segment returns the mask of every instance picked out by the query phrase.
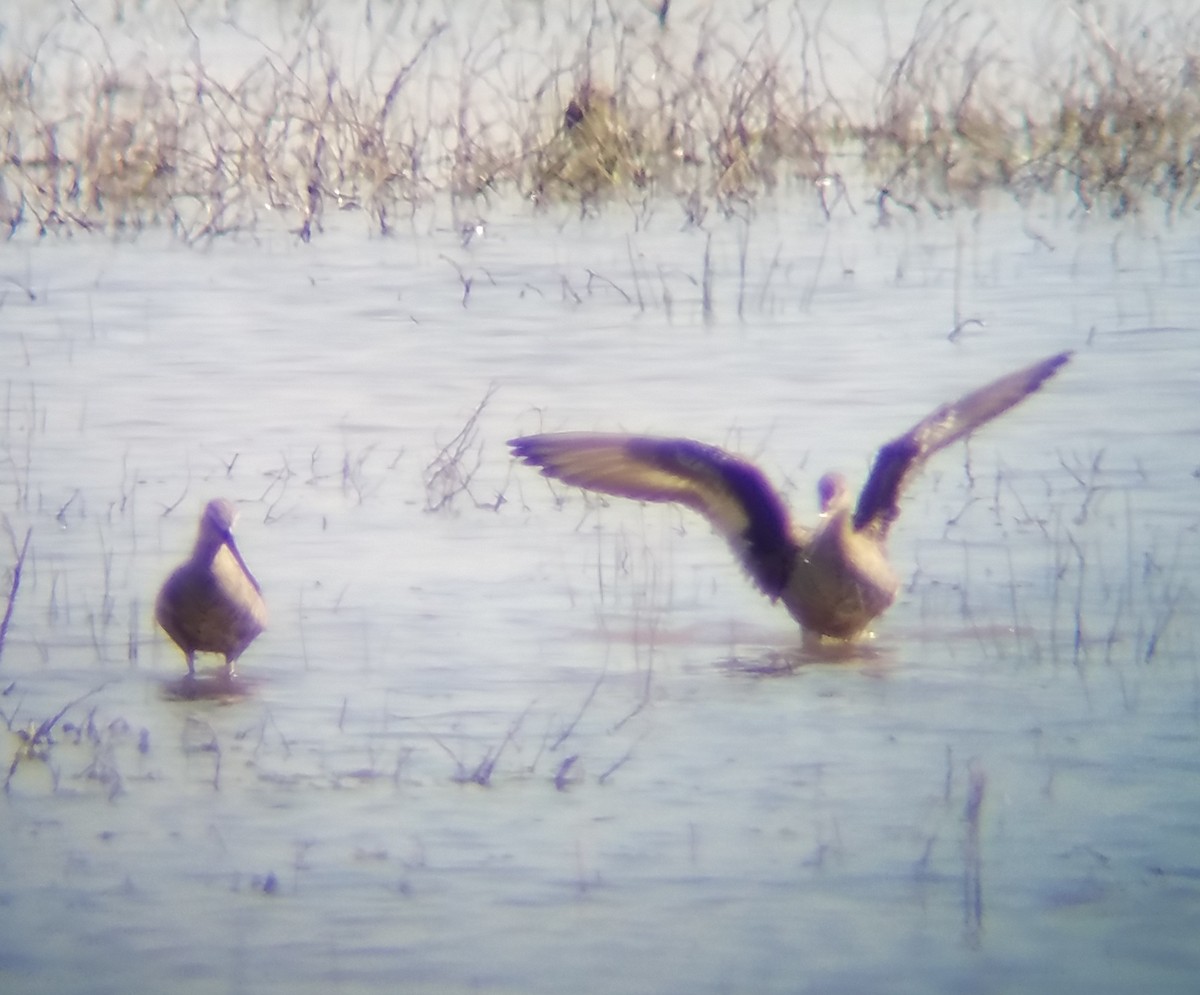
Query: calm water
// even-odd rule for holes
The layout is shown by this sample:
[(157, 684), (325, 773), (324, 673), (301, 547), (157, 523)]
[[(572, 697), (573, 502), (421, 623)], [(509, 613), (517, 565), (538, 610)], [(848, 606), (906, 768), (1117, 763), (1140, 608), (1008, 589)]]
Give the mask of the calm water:
[[(666, 210), (634, 228), (620, 210), (591, 223), (546, 216), (496, 217), (468, 244), (435, 217), (389, 241), (335, 232), (306, 247), (282, 233), (191, 251), (149, 234), (128, 245), (83, 238), (9, 246), (3, 259), (4, 517), (16, 539), (34, 530), (2, 662), (8, 739), (66, 709), (42, 758), (18, 763), (0, 807), (0, 967), (25, 990), (468, 990), (774, 991), (1127, 989), (1192, 990), (1197, 969), (1200, 671), (1197, 662), (1197, 330), (1193, 310), (1200, 257), (1189, 234), (990, 208), (970, 224), (826, 224), (783, 201), (751, 221), (713, 227), (711, 319), (701, 313), (705, 239)], [(816, 475), (832, 465), (861, 476), (875, 447), (947, 398), (1017, 364), (1068, 346), (1077, 358), (1039, 397), (935, 462), (910, 496), (892, 545), (907, 585), (872, 642), (833, 663), (803, 657), (794, 623), (755, 594), (704, 522), (670, 508), (594, 502), (510, 464), (502, 441), (526, 430), (617, 428), (688, 434), (754, 453), (806, 518)], [(232, 704), (164, 699), (183, 662), (151, 625), (156, 586), (188, 549), (203, 501), (220, 493), (241, 505), (240, 545), (268, 594), (274, 624), (242, 661), (254, 693)], [(428, 469), (486, 399), (458, 465), (466, 488), (447, 501)], [(948, 343), (958, 313), (984, 322)]]
[[(15, 991), (825, 992), (1194, 991), (1200, 968), (1200, 624), (1200, 355), (1196, 306), (1200, 252), (1191, 226), (1085, 216), (1062, 204), (1019, 211), (1001, 199), (949, 221), (898, 213), (887, 226), (857, 198), (826, 220), (798, 193), (697, 230), (674, 203), (613, 205), (595, 220), (490, 204), (474, 230), (437, 205), (385, 240), (352, 214), (308, 245), (272, 228), (191, 250), (154, 231), (127, 242), (85, 237), (9, 241), (0, 252), (0, 598), (27, 529), (32, 533), (0, 665), (6, 793), (0, 800), (0, 984)], [(534, 430), (613, 429), (689, 435), (755, 456), (804, 520), (815, 514), (815, 479), (832, 467), (861, 480), (877, 447), (943, 402), (1016, 366), (1069, 347), (1076, 358), (1039, 396), (934, 462), (910, 493), (891, 545), (905, 587), (871, 640), (835, 658), (805, 655), (794, 622), (755, 593), (706, 523), (678, 509), (594, 500), (510, 463), (503, 441)], [(157, 586), (189, 549), (204, 501), (222, 494), (240, 505), (240, 547), (267, 594), (273, 624), (241, 661), (251, 692), (237, 701), (176, 701), (165, 693), (184, 665), (150, 618)], [(30, 757), (17, 734), (53, 725)]]

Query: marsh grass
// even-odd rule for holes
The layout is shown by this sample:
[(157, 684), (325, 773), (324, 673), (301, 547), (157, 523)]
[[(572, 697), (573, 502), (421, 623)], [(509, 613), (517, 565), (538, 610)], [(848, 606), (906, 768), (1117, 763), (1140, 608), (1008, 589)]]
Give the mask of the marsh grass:
[(1102, 206), (1116, 217), (1158, 200), (1171, 212), (1193, 204), (1198, 174), (1189, 151), (1197, 139), (1197, 20), (1181, 24), (1166, 16), (1153, 23), (1120, 17), (1108, 28), (1097, 22), (1094, 8), (1080, 8), (1075, 42), (1035, 79), (1022, 79), (961, 5), (949, 4), (924, 20), (881, 92), (873, 121), (845, 123), (849, 134), (861, 141), (864, 167), (879, 184), (881, 220), (888, 219), (888, 201), (913, 211), (921, 201), (947, 211), (990, 190), (1006, 190), (1022, 201), (1040, 192), (1072, 194), (1084, 209)]
[[(52, 23), (29, 45), (0, 51), (0, 221), (11, 233), (168, 227), (189, 241), (248, 229), (274, 214), (305, 241), (320, 231), (331, 211), (358, 211), (381, 233), (431, 199), (447, 197), (466, 213), (495, 195), (590, 206), (609, 197), (674, 197), (697, 223), (712, 206), (729, 213), (785, 184), (807, 190), (827, 213), (839, 205), (874, 200), (883, 222), (894, 209), (945, 211), (999, 190), (1023, 200), (1043, 191), (1121, 215), (1157, 203), (1172, 213), (1193, 206), (1200, 167), (1192, 151), (1200, 137), (1200, 14), (1111, 14), (1094, 7), (1072, 8), (1069, 35), (1051, 52), (1005, 50), (990, 16), (966, 2), (927, 3), (909, 38), (864, 71), (869, 97), (826, 73), (827, 56), (840, 44), (820, 16), (811, 21), (800, 5), (674, 14), (655, 27), (653, 10), (596, 5), (539, 8), (469, 25), (466, 7), (430, 2), (402, 6), (376, 24), (373, 6), (334, 2), (296, 11), (283, 49), (233, 20), (232, 27), (260, 54), (242, 63), (206, 61), (207, 32), (231, 27), (202, 0), (186, 7), (139, 10), (180, 53), (164, 66), (152, 66), (143, 53), (127, 56), (120, 4), (111, 23), (91, 21), (79, 10)], [(344, 34), (359, 30), (377, 39), (365, 63), (343, 52)]]
[[(71, 775), (75, 779), (98, 784), (110, 801), (125, 789), (119, 755), (126, 745), (136, 739), (136, 751), (144, 756), (149, 750), (149, 732), (143, 727), (136, 735), (128, 722), (119, 717), (106, 722), (98, 718), (98, 706), (91, 706), (82, 718), (74, 719), (70, 717), (84, 702), (100, 693), (106, 685), (101, 685), (66, 703), (56, 712), (39, 721), (29, 719), (22, 728), (19, 702), (12, 712), (0, 712), (0, 716), (17, 742), (4, 781), (3, 791), (8, 795), (21, 768), (40, 767), (49, 773), (52, 790), (58, 791), (61, 786), (63, 768), (66, 763), (82, 762), (83, 766)], [(80, 749), (85, 759), (80, 762), (76, 754)]]

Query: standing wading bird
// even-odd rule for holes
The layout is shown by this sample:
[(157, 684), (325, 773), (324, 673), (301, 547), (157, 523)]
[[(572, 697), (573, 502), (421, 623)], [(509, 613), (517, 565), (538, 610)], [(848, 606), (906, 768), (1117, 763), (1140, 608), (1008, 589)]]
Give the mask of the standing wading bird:
[(1032, 394), (1072, 356), (1066, 351), (1009, 374), (938, 409), (901, 436), (881, 447), (855, 507), (843, 475), (829, 472), (817, 484), (822, 519), (813, 529), (793, 524), (779, 495), (755, 466), (716, 447), (685, 439), (615, 434), (569, 433), (536, 435), (509, 440), (515, 456), (549, 476), (590, 490), (647, 501), (678, 502), (702, 514), (729, 542), (753, 581), (772, 601), (781, 600), (809, 637), (854, 638), (893, 603), (900, 581), (887, 559), (886, 540), (891, 524), (898, 518), (901, 492), (933, 454), (967, 435)]
[(190, 560), (174, 571), (163, 585), (156, 602), (156, 620), (185, 654), (189, 677), (194, 676), (194, 660), (196, 652), (211, 652), (225, 655), (225, 676), (232, 679), (237, 659), (266, 626), (267, 613), (260, 587), (243, 560), (231, 533), (238, 513), (231, 501), (215, 498), (206, 505)]

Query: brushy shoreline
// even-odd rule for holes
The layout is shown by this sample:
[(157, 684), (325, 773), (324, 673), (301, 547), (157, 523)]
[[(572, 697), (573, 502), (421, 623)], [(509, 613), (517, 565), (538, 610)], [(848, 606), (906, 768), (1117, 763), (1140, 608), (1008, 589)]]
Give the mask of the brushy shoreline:
[[(927, 4), (907, 42), (866, 74), (874, 83), (866, 99), (829, 80), (825, 65), (832, 44), (821, 19), (783, 4), (782, 24), (727, 23), (668, 7), (622, 12), (598, 4), (551, 15), (550, 5), (529, 4), (520, 23), (464, 28), (465, 8), (446, 3), (306, 6), (280, 0), (275, 14), (296, 24), (282, 50), (228, 16), (217, 21), (210, 0), (150, 11), (145, 3), (104, 8), (112, 23), (93, 20), (79, 6), (37, 34), (36, 45), (0, 49), (0, 222), (9, 234), (168, 227), (188, 242), (251, 229), (270, 214), (308, 240), (332, 211), (359, 210), (382, 233), (432, 199), (448, 196), (470, 214), (494, 196), (591, 208), (610, 198), (674, 198), (691, 221), (716, 211), (740, 210), (780, 187), (809, 196), (828, 214), (851, 200), (952, 212), (998, 190), (1022, 202), (1046, 193), (1116, 216), (1154, 209), (1172, 217), (1195, 208), (1200, 165), (1200, 15), (1111, 13), (1080, 5), (1071, 16), (1069, 45), (1032, 60), (1015, 58), (995, 41), (988, 16), (954, 1)], [(123, 43), (137, 18), (175, 32), (180, 53), (160, 66)], [(349, 64), (333, 33), (334, 25), (379, 39), (365, 61)], [(246, 62), (209, 56), (213, 25), (259, 53)]]

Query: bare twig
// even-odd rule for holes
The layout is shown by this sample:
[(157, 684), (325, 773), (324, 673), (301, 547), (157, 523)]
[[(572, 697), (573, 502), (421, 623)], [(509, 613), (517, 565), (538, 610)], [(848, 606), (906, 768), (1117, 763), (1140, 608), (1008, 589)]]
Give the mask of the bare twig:
[(17, 595), (20, 585), (22, 571), (32, 532), (32, 527), (28, 527), (12, 571), (12, 578), (3, 619), (0, 623), (0, 658), (3, 654), (5, 640), (14, 610)]
[[(478, 443), (478, 420), (498, 388), (496, 384), (492, 384), (455, 436), (438, 450), (438, 454), (425, 466), (426, 511), (435, 512), (448, 507), (460, 493), (470, 494), (471, 482), (482, 461), (482, 448)], [(473, 463), (469, 467), (466, 463), (468, 457), (473, 457)]]

